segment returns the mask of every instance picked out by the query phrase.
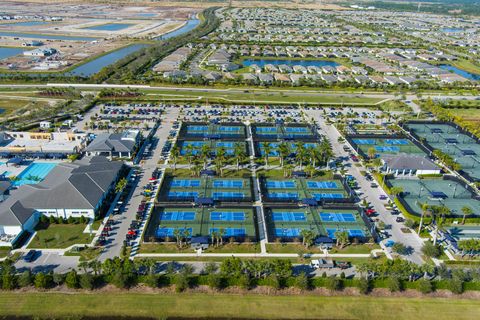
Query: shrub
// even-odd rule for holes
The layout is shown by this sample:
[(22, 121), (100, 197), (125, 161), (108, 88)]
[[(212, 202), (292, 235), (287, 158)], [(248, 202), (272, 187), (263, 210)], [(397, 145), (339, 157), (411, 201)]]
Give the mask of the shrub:
[(79, 278), (77, 273), (74, 269), (67, 274), (65, 279), (65, 283), (68, 288), (74, 289), (78, 288), (79, 284)]
[(144, 278), (143, 282), (148, 286), (154, 288), (158, 287), (159, 283), (159, 278), (154, 274), (149, 274)]
[(424, 278), (417, 280), (417, 288), (421, 293), (426, 294), (431, 293), (433, 290), (433, 286), (430, 280)]
[(3, 290), (11, 290), (15, 289), (16, 285), (16, 277), (14, 273), (8, 272), (4, 272), (1, 280)]
[(189, 288), (189, 279), (187, 275), (180, 273), (174, 277), (174, 281), (175, 287), (176, 292), (182, 292)]
[(52, 224), (57, 223), (57, 221), (54, 216), (51, 216), (47, 219), (49, 219), (49, 223)]
[(421, 250), (424, 255), (431, 258), (435, 258), (439, 257), (442, 253), (442, 250), (440, 246), (436, 245), (429, 241), (426, 241)]
[(295, 279), (294, 286), (299, 289), (304, 290), (308, 290), (310, 286), (308, 276), (303, 272), (296, 276)]
[(326, 279), (325, 284), (326, 288), (332, 291), (336, 291), (340, 290), (342, 286), (341, 284), (341, 280), (335, 277), (336, 276), (331, 276)]
[(62, 274), (54, 273), (52, 279), (55, 285), (58, 286), (59, 286), (64, 283), (65, 279), (65, 276)]
[(40, 272), (35, 275), (34, 284), (34, 286), (39, 289), (47, 289), (50, 285), (50, 281), (49, 276), (43, 273), (44, 272)]
[(403, 243), (397, 242), (392, 247), (393, 252), (398, 253), (396, 254), (404, 255), (408, 253), (408, 249)]
[(264, 284), (274, 289), (280, 289), (281, 287), (281, 283), (279, 278), (275, 275), (272, 275), (266, 278)]
[(391, 292), (397, 292), (402, 290), (402, 288), (401, 281), (396, 277), (392, 277), (394, 276), (387, 278), (387, 287), (390, 291)]
[(247, 289), (247, 290), (251, 288), (252, 282), (249, 276), (245, 274), (243, 274), (239, 276), (237, 280), (237, 284), (240, 288)]
[(357, 287), (362, 294), (367, 294), (370, 292), (372, 285), (370, 280), (364, 277), (363, 277), (359, 279), (357, 283)]
[(18, 281), (18, 285), (23, 288), (32, 285), (32, 275), (30, 271), (31, 270), (26, 270), (19, 276)]
[(128, 284), (127, 278), (120, 269), (119, 271), (115, 272), (110, 282), (118, 288), (126, 288)]
[(410, 219), (406, 219), (404, 223), (407, 228), (411, 228), (411, 229), (415, 228), (417, 224), (416, 223), (414, 220)]
[(91, 290), (93, 289), (94, 285), (94, 279), (92, 275), (88, 273), (87, 273), (80, 275), (80, 287), (84, 289)]
[(457, 278), (453, 278), (447, 281), (447, 287), (452, 293), (459, 294), (463, 293), (464, 289), (464, 284), (462, 280)]
[(223, 278), (218, 274), (212, 273), (207, 276), (207, 282), (208, 286), (214, 289), (221, 289), (223, 286)]

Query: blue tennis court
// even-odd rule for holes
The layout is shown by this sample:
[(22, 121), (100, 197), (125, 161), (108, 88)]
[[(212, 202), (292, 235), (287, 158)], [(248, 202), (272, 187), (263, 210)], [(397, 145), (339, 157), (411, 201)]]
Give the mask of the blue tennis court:
[(327, 233), (330, 238), (335, 239), (335, 232), (340, 231), (347, 231), (349, 237), (364, 237), (365, 235), (363, 231), (359, 229), (346, 229), (342, 230), (342, 229), (339, 230), (335, 228), (326, 228)]
[(266, 183), (267, 188), (272, 189), (289, 189), (297, 187), (295, 181), (282, 181), (272, 180), (268, 180)]
[(321, 212), (320, 214), (319, 212), (320, 219), (324, 222), (355, 222), (356, 220), (354, 214), (348, 213), (335, 213)]
[(298, 193), (280, 192), (270, 192), (269, 194), (268, 192), (268, 197), (274, 199), (298, 199)]
[(375, 146), (375, 150), (379, 152), (399, 152), (400, 150), (400, 148), (395, 146)]
[(405, 139), (386, 139), (383, 141), (387, 144), (396, 145), (408, 145), (409, 143), (409, 141)]
[(170, 211), (166, 212), (162, 212), (160, 216), (161, 221), (191, 221), (195, 220), (195, 212), (187, 211)]
[(290, 133), (305, 133), (309, 131), (307, 127), (286, 127), (284, 128), (285, 132)]
[(194, 125), (190, 125), (188, 126), (187, 127), (187, 132), (204, 132), (208, 131), (208, 126)]
[(305, 213), (301, 212), (273, 212), (272, 215), (272, 220), (275, 221), (285, 222), (302, 221), (306, 221)]
[(256, 132), (261, 133), (275, 133), (277, 132), (277, 128), (275, 127), (256, 127)]
[(241, 180), (214, 180), (213, 183), (213, 187), (216, 188), (242, 188), (243, 186), (243, 181)]
[(201, 183), (200, 180), (182, 179), (173, 179), (170, 186), (173, 187), (200, 187)]
[(237, 126), (220, 126), (219, 128), (218, 126), (218, 131), (223, 132), (237, 132), (241, 131), (242, 128)]
[(376, 144), (376, 141), (373, 139), (353, 139), (354, 140), (352, 141), (358, 145), (372, 145)]
[(235, 147), (235, 143), (233, 142), (217, 142), (216, 145), (217, 148), (223, 147), (224, 148), (233, 148)]
[[(224, 232), (223, 236), (226, 237), (241, 237), (246, 236), (246, 232), (245, 228), (223, 228)], [(210, 236), (213, 232), (219, 232), (220, 230), (220, 228), (211, 228), (210, 227), (209, 232)]]
[(275, 236), (278, 237), (299, 237), (301, 232), (299, 228), (275, 228), (274, 231)]
[(339, 199), (344, 198), (343, 194), (335, 193), (312, 193), (312, 197), (318, 201), (322, 200), (323, 199)]
[(214, 211), (210, 213), (210, 220), (213, 221), (245, 221), (245, 213), (243, 212), (230, 212), (218, 211)]
[(191, 238), (192, 234), (192, 228), (175, 228), (159, 227), (156, 232), (156, 236), (159, 237), (174, 237), (174, 230), (176, 229), (180, 230), (181, 233), (184, 233), (186, 230), (189, 233), (188, 238)]
[(307, 187), (311, 189), (337, 189), (337, 183), (333, 181), (307, 181)]
[(178, 191), (171, 191), (168, 193), (168, 197), (171, 198), (197, 198), (198, 196), (198, 192), (194, 192)]
[(244, 193), (240, 192), (213, 192), (212, 196), (214, 200), (230, 199), (234, 199), (243, 198), (245, 197)]

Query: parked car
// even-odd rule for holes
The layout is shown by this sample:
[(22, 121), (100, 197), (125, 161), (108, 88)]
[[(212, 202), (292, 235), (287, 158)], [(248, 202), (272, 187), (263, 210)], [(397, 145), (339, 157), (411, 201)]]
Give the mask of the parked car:
[(29, 250), (25, 256), (23, 258), (25, 262), (33, 262), (40, 254), (40, 252), (35, 250)]

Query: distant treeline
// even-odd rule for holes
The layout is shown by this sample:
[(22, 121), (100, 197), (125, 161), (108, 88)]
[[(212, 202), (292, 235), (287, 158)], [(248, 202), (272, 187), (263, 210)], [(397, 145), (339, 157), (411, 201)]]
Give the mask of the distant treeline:
[[(454, 3), (450, 0), (435, 0), (426, 2), (421, 1), (421, 5), (419, 10), (418, 5), (419, 1), (407, 1), (403, 2), (397, 1), (393, 2), (389, 1), (373, 1), (361, 2), (361, 6), (373, 6), (377, 8), (396, 11), (416, 11), (440, 14), (454, 14), (467, 15), (480, 16), (480, 1), (476, 0), (455, 0)], [(346, 6), (359, 3), (348, 2), (342, 3), (340, 4)], [(457, 10), (461, 10), (461, 12), (457, 12)]]

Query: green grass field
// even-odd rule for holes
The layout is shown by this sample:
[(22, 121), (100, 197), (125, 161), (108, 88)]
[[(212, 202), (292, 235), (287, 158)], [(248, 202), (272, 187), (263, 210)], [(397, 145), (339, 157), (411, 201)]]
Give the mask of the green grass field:
[(47, 227), (39, 225), (35, 237), (29, 245), (28, 248), (66, 248), (74, 244), (88, 244), (92, 239), (89, 233), (82, 233), (86, 226), (85, 224), (51, 224)]
[(269, 319), (410, 319), (434, 320), (453, 319), (457, 320), (477, 318), (480, 307), (480, 301), (467, 299), (409, 298), (352, 297), (348, 296), (326, 297), (310, 295), (286, 296), (271, 296), (247, 294), (229, 295), (220, 293), (214, 294), (167, 294), (111, 293), (91, 293), (73, 294), (51, 293), (0, 293), (0, 315), (23, 316), (35, 316), (35, 318), (95, 317), (103, 316), (133, 318), (145, 317), (160, 319), (166, 319), (170, 317), (187, 318), (216, 318)]

